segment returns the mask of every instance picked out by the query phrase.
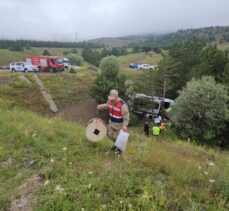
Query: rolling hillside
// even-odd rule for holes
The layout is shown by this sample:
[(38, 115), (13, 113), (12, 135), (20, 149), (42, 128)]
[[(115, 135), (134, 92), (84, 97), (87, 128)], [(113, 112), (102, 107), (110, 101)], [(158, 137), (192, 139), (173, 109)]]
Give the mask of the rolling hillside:
[(104, 45), (104, 47), (110, 47), (108, 48), (117, 47), (121, 47), (126, 46), (130, 43), (129, 42), (128, 40), (124, 40), (116, 38), (108, 37), (103, 37), (105, 38), (100, 38), (88, 41), (91, 43), (95, 43), (100, 45)]
[(115, 42), (119, 47), (130, 46), (128, 47), (141, 46), (147, 46), (164, 48), (167, 47), (176, 42), (182, 42), (193, 36), (198, 37), (202, 39), (208, 43), (225, 43), (229, 42), (229, 26), (214, 26), (216, 27), (211, 26), (213, 27), (208, 27), (193, 29), (186, 29), (171, 33), (158, 35), (151, 34), (141, 35), (134, 35), (115, 38), (111, 38), (107, 39), (105, 38), (97, 39), (92, 41), (93, 43), (104, 44), (105, 46), (112, 47), (118, 47), (114, 45)]
[(147, 138), (137, 132), (134, 128), (130, 129), (130, 136), (128, 148), (122, 157), (118, 158), (111, 154), (106, 153), (111, 146), (111, 142), (106, 139), (98, 144), (92, 144), (85, 137), (84, 132), (85, 128), (75, 123), (70, 123), (60, 118), (45, 118), (20, 108), (11, 101), (0, 99), (0, 176), (1, 189), (0, 210), (16, 210), (20, 207), (24, 210), (77, 210), (183, 210), (191, 209), (196, 210), (227, 210), (228, 204), (229, 183), (227, 179), (229, 175), (228, 169), (228, 154), (187, 143), (179, 141), (176, 137), (170, 138), (165, 134), (157, 139), (153, 138)]
[[(108, 152), (112, 144), (107, 138), (97, 144), (90, 143), (85, 136), (85, 122), (80, 123), (79, 118), (73, 119), (71, 123), (66, 116), (52, 115), (47, 110), (47, 106), (38, 92), (38, 88), (34, 82), (31, 74), (24, 74), (33, 82), (29, 86), (18, 79), (18, 74), (0, 73), (0, 185), (0, 210), (58, 210), (190, 210), (228, 210), (229, 180), (229, 155), (227, 151), (221, 152), (215, 149), (200, 146), (177, 138), (169, 128), (161, 136), (146, 138), (143, 133), (141, 128), (129, 127), (130, 136), (127, 150), (120, 158)], [(85, 103), (89, 97), (88, 88), (94, 77), (94, 73), (86, 71), (75, 74), (39, 74), (46, 87), (53, 96), (58, 106), (72, 105), (76, 108), (84, 104), (84, 110), (91, 109), (97, 105), (85, 108)], [(76, 111), (70, 110), (71, 115)]]

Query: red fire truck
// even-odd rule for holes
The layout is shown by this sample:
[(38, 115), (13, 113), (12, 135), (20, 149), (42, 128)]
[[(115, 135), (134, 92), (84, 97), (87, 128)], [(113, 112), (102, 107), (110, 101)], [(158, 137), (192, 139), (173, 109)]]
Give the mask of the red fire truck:
[(55, 72), (59, 72), (64, 71), (64, 61), (62, 57), (56, 56), (27, 56), (26, 58), (26, 62), (28, 62), (34, 65), (38, 66), (39, 70), (42, 71)]

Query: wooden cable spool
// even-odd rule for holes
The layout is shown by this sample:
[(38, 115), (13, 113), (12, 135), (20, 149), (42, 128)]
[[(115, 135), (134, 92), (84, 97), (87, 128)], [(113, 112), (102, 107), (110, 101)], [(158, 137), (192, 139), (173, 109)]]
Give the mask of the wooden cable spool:
[(102, 120), (98, 118), (94, 118), (90, 120), (89, 120), (88, 124), (86, 128), (86, 136), (88, 139), (89, 140), (93, 142), (98, 142), (102, 140), (106, 135), (107, 131), (106, 127), (103, 121), (104, 120)]

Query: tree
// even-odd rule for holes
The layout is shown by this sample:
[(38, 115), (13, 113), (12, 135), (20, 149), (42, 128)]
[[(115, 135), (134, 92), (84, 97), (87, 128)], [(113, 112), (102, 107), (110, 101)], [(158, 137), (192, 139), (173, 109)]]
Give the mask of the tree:
[(165, 71), (165, 69), (169, 70), (170, 74), (170, 75), (166, 83), (170, 84), (169, 85), (168, 89), (168, 93), (170, 97), (175, 98), (177, 95), (178, 91), (182, 89), (189, 80), (191, 80), (192, 76), (191, 71), (192, 73), (192, 68), (196, 65), (200, 63), (200, 55), (202, 50), (205, 45), (203, 41), (194, 37), (189, 39), (186, 42), (182, 43), (177, 43), (173, 45), (170, 47), (168, 55), (164, 57), (160, 64), (158, 73), (159, 75)]
[(128, 53), (127, 48), (121, 48), (120, 53), (120, 55), (127, 55)]
[(111, 49), (111, 55), (118, 56), (120, 56), (120, 53), (118, 48), (114, 47)]
[(158, 54), (160, 54), (161, 53), (161, 49), (158, 47), (153, 47), (153, 51)]
[(200, 64), (199, 64), (195, 66), (194, 67), (192, 71), (192, 76), (196, 77), (200, 77), (204, 75), (209, 75), (214, 76), (217, 82), (222, 82), (224, 78), (223, 73), (224, 75), (224, 71), (226, 71), (227, 66), (228, 62), (229, 64), (228, 51), (225, 51), (218, 49), (216, 45), (211, 45), (201, 51), (200, 60)]
[(222, 73), (223, 83), (224, 84), (228, 87), (229, 87), (229, 63), (228, 63), (225, 68), (224, 72)]
[(150, 69), (148, 70), (144, 70), (140, 75), (136, 76), (136, 80), (134, 82), (133, 87), (133, 91), (137, 93), (143, 93), (150, 96), (154, 96), (156, 94), (155, 91), (156, 90), (155, 83), (155, 71)]
[(48, 50), (46, 48), (43, 52), (43, 55), (46, 56), (50, 56), (50, 54)]
[[(175, 97), (177, 94), (175, 90), (177, 85), (178, 79), (173, 79), (178, 75), (174, 74), (177, 68), (179, 67), (180, 63), (175, 61), (172, 57), (166, 54), (163, 54), (163, 60), (159, 63), (158, 72), (157, 70), (154, 77), (155, 89), (157, 95), (165, 97), (175, 98)], [(182, 77), (180, 77), (179, 80), (182, 80)]]
[(132, 52), (134, 53), (138, 53), (140, 51), (139, 46), (136, 46), (134, 47)]
[(110, 55), (110, 51), (106, 48), (103, 48), (102, 53), (101, 51), (101, 56), (102, 58), (107, 56)]
[(163, 119), (164, 117), (164, 100), (166, 97), (173, 98), (174, 96), (172, 92), (171, 94), (171, 91), (175, 85), (176, 81), (171, 80), (173, 76), (172, 72), (177, 68), (177, 64), (169, 55), (165, 54), (162, 56), (164, 57), (163, 62), (160, 62), (159, 65), (158, 71), (156, 71), (154, 78), (153, 77), (155, 87), (155, 91), (157, 95), (162, 96), (163, 100), (161, 106), (161, 113)]
[(150, 50), (151, 52), (151, 47), (147, 46), (143, 46), (142, 49), (143, 52), (148, 53)]
[(107, 101), (107, 97), (111, 89), (115, 89), (119, 91), (120, 96), (125, 99), (126, 99), (127, 95), (126, 92), (127, 88), (125, 84), (126, 79), (124, 75), (119, 73), (119, 63), (116, 56), (109, 56), (104, 58), (103, 58), (101, 62), (100, 63), (100, 69), (102, 70), (101, 74), (98, 74), (94, 84), (92, 86), (90, 90), (91, 91), (91, 95), (95, 98), (98, 103), (103, 103)]
[(71, 49), (70, 53), (77, 54), (77, 49), (75, 48), (73, 49)]
[(213, 77), (205, 76), (200, 79), (192, 79), (186, 86), (182, 91), (180, 95), (176, 100), (176, 104), (172, 112), (172, 116), (171, 120), (176, 130), (182, 137), (191, 138), (208, 143), (212, 143), (216, 144), (216, 139), (221, 135), (225, 128), (225, 122), (227, 122), (229, 118), (229, 111), (228, 104), (229, 98), (227, 89), (223, 85), (216, 83)]
[(96, 66), (100, 66), (99, 65), (101, 58), (100, 53), (96, 51), (91, 51), (93, 50), (89, 47), (85, 47), (87, 48), (84, 48), (82, 52), (82, 56), (84, 59), (86, 61)]
[(25, 49), (27, 50), (31, 50), (31, 46), (28, 44), (26, 44)]
[(20, 44), (14, 43), (14, 45), (13, 45), (8, 49), (11, 51), (23, 52), (24, 50), (24, 49)]

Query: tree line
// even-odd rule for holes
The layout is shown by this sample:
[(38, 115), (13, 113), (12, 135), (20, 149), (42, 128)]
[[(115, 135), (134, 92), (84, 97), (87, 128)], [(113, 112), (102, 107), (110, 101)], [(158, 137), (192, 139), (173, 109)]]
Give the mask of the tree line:
[(95, 49), (93, 49), (87, 46), (82, 51), (82, 56), (84, 59), (86, 61), (98, 67), (101, 61), (104, 57), (111, 56), (118, 56), (125, 55), (129, 53), (126, 48), (114, 47), (110, 49), (108, 48), (104, 48), (100, 51)]
[(9, 49), (13, 51), (23, 51), (25, 47), (26, 48), (37, 47), (56, 48), (83, 48), (87, 47), (94, 48), (101, 48), (105, 46), (103, 44), (86, 42), (63, 42), (49, 41), (45, 41), (27, 40), (0, 40), (0, 48), (5, 49)]

